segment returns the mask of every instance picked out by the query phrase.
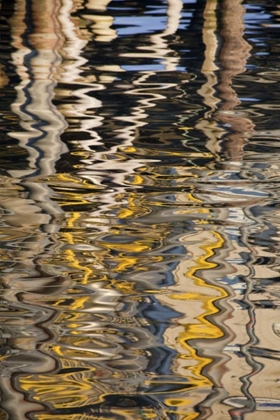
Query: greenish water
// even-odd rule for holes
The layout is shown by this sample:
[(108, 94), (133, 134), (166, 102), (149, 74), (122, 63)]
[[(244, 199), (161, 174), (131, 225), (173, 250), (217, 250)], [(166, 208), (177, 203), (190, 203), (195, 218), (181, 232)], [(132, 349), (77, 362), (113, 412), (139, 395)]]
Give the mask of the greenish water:
[(280, 145), (279, 96), (280, 10), (277, 2), (261, 0), (170, 0), (130, 1), (106, 0), (2, 0), (0, 19), (0, 119), (0, 252), (1, 256), (0, 357), (1, 420), (169, 419), (174, 420), (269, 420), (280, 418), (280, 351), (279, 220)]

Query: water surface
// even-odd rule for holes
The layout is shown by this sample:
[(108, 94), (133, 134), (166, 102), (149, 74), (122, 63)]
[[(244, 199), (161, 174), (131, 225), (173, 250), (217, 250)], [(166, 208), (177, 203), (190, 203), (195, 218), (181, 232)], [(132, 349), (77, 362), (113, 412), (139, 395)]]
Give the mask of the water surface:
[(140, 0), (16, 0), (9, 2), (1, 3), (0, 87), (1, 101), (0, 163), (1, 341), (1, 420), (169, 419), (174, 420), (267, 420), (280, 418), (280, 357), (279, 216), (280, 148), (279, 96), (280, 10), (277, 2), (261, 0)]

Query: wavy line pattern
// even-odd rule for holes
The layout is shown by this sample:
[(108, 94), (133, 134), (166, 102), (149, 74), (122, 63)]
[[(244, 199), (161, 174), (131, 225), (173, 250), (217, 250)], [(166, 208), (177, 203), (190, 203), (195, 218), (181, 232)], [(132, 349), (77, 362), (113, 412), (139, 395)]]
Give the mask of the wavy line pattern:
[(4, 420), (88, 420), (92, 419), (257, 420), (279, 418), (279, 365), (280, 325), (277, 314), (280, 306), (279, 269), (279, 120), (278, 116), (279, 56), (279, 6), (263, 0), (166, 0), (132, 1), (111, 0), (16, 0), (12, 3), (1, 1), (0, 90), (1, 94), (0, 177), (0, 262), (1, 274), (0, 325), (1, 391), (0, 418)]

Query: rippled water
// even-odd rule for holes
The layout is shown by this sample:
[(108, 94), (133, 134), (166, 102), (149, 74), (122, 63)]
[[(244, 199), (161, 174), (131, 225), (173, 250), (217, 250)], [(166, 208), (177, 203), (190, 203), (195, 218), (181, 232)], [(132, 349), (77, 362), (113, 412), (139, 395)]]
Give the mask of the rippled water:
[(1, 306), (0, 338), (1, 344), (1, 420), (171, 419), (175, 420), (280, 419), (280, 288), (279, 283), (280, 159), (279, 81), (280, 77), (280, 9), (277, 1), (257, 0), (128, 0), (15, 0), (1, 2), (0, 84), (1, 88), (0, 174)]

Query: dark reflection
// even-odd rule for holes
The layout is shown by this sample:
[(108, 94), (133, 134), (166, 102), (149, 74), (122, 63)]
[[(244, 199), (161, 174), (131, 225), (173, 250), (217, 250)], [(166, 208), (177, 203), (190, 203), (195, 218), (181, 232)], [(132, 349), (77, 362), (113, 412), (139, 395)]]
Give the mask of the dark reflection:
[(1, 297), (0, 358), (1, 418), (14, 420), (31, 419), (83, 420), (97, 418), (138, 419), (260, 419), (277, 416), (279, 411), (278, 371), (280, 330), (277, 314), (279, 306), (278, 184), (279, 178), (278, 147), (278, 44), (279, 8), (274, 2), (230, 0), (111, 1), (107, 0), (18, 0), (1, 3), (0, 91), (1, 95), (0, 243)]

